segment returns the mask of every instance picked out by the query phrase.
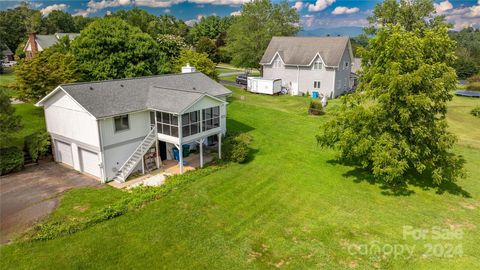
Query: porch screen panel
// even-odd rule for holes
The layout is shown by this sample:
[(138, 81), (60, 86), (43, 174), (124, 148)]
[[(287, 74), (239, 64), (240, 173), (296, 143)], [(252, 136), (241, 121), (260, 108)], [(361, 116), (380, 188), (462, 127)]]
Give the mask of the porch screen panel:
[(178, 137), (178, 116), (173, 114), (162, 112), (156, 112), (157, 120), (157, 130), (159, 133), (175, 137)]
[(220, 126), (220, 108), (221, 107), (217, 106), (216, 107), (206, 108), (208, 109), (203, 109), (203, 131), (206, 131)]

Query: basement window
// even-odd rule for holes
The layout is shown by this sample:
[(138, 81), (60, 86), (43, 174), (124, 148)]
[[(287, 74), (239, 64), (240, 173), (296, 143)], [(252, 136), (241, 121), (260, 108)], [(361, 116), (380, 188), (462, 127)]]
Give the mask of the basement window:
[(122, 115), (120, 116), (114, 117), (114, 121), (115, 131), (116, 132), (127, 130), (129, 129), (129, 119), (128, 115)]
[(314, 81), (314, 88), (316, 89), (320, 89), (320, 81)]

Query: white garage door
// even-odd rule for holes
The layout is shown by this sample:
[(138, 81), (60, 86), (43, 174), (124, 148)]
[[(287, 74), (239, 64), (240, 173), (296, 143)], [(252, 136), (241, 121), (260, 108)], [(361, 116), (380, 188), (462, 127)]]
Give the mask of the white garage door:
[(60, 162), (66, 164), (70, 166), (73, 166), (73, 161), (72, 154), (71, 145), (57, 140), (56, 142), (57, 156), (57, 162)]
[(85, 149), (79, 148), (79, 152), (81, 168), (81, 171), (92, 175), (98, 177), (100, 177), (100, 171), (98, 154)]

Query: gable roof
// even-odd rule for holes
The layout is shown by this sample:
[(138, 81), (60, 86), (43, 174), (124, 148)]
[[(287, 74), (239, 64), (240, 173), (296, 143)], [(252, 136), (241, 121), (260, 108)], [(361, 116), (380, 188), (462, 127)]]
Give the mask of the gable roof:
[(0, 43), (0, 48), (2, 51), (2, 55), (5, 56), (9, 56), (14, 54), (12, 52), (7, 45)]
[(39, 45), (42, 49), (45, 49), (50, 47), (57, 43), (59, 40), (65, 36), (68, 36), (70, 40), (72, 40), (76, 38), (76, 37), (80, 35), (79, 33), (54, 33), (56, 34), (48, 35), (36, 35), (36, 40)]
[(270, 64), (277, 52), (279, 54), (286, 66), (287, 65), (298, 65), (303, 66), (310, 65), (313, 60), (319, 53), (326, 66), (334, 67), (338, 67), (344, 52), (346, 49), (350, 50), (349, 45), (349, 37), (345, 36), (341, 36), (339, 37), (272, 37), (270, 42), (260, 62), (261, 65)]
[[(218, 97), (230, 95), (230, 91), (218, 83), (202, 73), (197, 72), (193, 73), (172, 74), (144, 77), (83, 83), (78, 83), (61, 85), (57, 89), (62, 89), (91, 114), (96, 118), (103, 118), (142, 110), (151, 109), (179, 114), (189, 107), (194, 102), (205, 96)], [(37, 103), (38, 106), (42, 106), (44, 101), (48, 99), (51, 93)]]

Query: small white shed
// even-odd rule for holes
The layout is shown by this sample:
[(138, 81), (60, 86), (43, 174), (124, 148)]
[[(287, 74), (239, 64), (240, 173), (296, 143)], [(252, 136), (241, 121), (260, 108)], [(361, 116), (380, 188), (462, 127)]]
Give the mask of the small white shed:
[(247, 90), (253, 93), (257, 93), (264, 94), (273, 95), (281, 92), (282, 86), (282, 80), (280, 79), (267, 79), (260, 77), (248, 77), (247, 80)]

